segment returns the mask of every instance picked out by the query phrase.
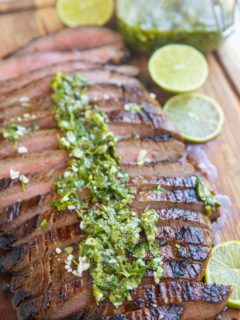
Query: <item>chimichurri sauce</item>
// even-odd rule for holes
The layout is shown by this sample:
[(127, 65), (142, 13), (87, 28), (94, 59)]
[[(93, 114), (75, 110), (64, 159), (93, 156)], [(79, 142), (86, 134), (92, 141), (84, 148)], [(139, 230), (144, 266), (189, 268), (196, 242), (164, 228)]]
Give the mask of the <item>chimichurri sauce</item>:
[[(206, 0), (197, 1), (187, 0), (147, 0), (117, 0), (117, 6), (118, 26), (122, 33), (127, 44), (133, 49), (139, 52), (151, 52), (161, 46), (171, 43), (183, 43), (191, 45), (203, 51), (209, 51), (217, 47), (222, 42), (223, 37), (217, 22), (212, 5), (212, 0)], [(231, 16), (225, 18), (226, 25), (232, 25)]]

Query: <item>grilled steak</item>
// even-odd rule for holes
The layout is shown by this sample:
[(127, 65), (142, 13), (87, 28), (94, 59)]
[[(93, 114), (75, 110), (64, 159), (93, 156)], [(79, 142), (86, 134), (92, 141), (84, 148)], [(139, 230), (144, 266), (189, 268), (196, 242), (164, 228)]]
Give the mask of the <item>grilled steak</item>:
[(4, 83), (5, 80), (15, 81), (16, 77), (25, 76), (30, 76), (30, 72), (35, 70), (38, 72), (43, 68), (49, 67), (51, 68), (56, 64), (67, 62), (82, 61), (98, 63), (103, 64), (112, 62), (113, 63), (119, 63), (122, 61), (124, 61), (127, 56), (127, 52), (121, 43), (116, 45), (109, 45), (97, 48), (87, 50), (72, 52), (67, 52), (61, 53), (57, 52), (39, 53), (32, 53), (26, 56), (14, 57), (10, 59), (1, 61), (0, 64), (1, 75), (0, 76), (1, 86), (7, 90), (8, 83)]
[(13, 54), (16, 55), (23, 55), (35, 52), (64, 51), (73, 51), (94, 48), (100, 47), (105, 45), (114, 44), (122, 44), (122, 40), (121, 36), (117, 33), (111, 30), (106, 28), (88, 27), (82, 27), (80, 28), (74, 28), (64, 29), (35, 39), (26, 46), (20, 49)]
[[(60, 70), (65, 73), (71, 72), (75, 70), (84, 70), (105, 69), (118, 72), (130, 76), (138, 76), (138, 69), (133, 66), (122, 65), (124, 66), (108, 65), (103, 65), (99, 64), (107, 62), (107, 57), (105, 61), (103, 56), (103, 61), (98, 61), (101, 63), (91, 62), (90, 60), (91, 56), (91, 52), (87, 51), (82, 52), (82, 57), (80, 55), (79, 59), (73, 59), (69, 61), (61, 63), (55, 63), (47, 67), (44, 64), (41, 69), (34, 70), (26, 74), (21, 75), (21, 70), (19, 70), (19, 76), (13, 79), (7, 80), (1, 83), (0, 90), (0, 95), (5, 95), (11, 92), (21, 88), (33, 82), (44, 78), (50, 76), (52, 76)], [(94, 57), (99, 57), (98, 52), (93, 52)], [(83, 56), (83, 53), (85, 53), (86, 57)], [(36, 67), (36, 61), (34, 58), (35, 65)], [(10, 69), (6, 66), (7, 70)], [(26, 71), (25, 67), (23, 71)], [(101, 49), (96, 49), (99, 51)], [(81, 53), (75, 53), (80, 54)], [(1, 64), (0, 67), (1, 70)]]
[[(78, 320), (82, 319), (105, 320), (168, 319), (203, 320), (216, 317), (224, 307), (231, 291), (228, 286), (207, 285), (202, 282), (214, 239), (210, 218), (206, 214), (206, 205), (198, 190), (199, 181), (193, 167), (184, 157), (185, 146), (171, 121), (166, 118), (158, 103), (136, 78), (138, 70), (132, 66), (107, 64), (111, 62), (118, 64), (128, 55), (120, 36), (109, 29), (92, 27), (83, 27), (75, 29), (66, 29), (37, 39), (8, 59), (0, 62), (0, 80), (8, 80), (0, 83), (0, 127), (4, 135), (0, 139), (0, 248), (6, 251), (0, 256), (0, 271), (12, 274), (11, 289), (13, 293), (13, 304), (20, 320), (53, 319)], [(59, 197), (59, 190), (54, 187), (59, 177), (69, 177), (69, 166), (75, 170), (72, 154), (60, 147), (59, 140), (65, 136), (58, 126), (59, 122), (52, 100), (51, 77), (59, 71), (70, 75), (77, 72), (88, 81), (82, 92), (95, 114), (104, 113), (108, 130), (106, 137), (114, 135), (114, 155), (119, 173), (112, 163), (111, 172), (119, 175), (128, 174), (125, 185), (131, 199), (124, 207), (135, 218), (143, 223), (147, 213), (154, 212), (157, 218), (154, 230), (155, 247), (151, 247), (149, 235), (144, 228), (140, 229), (137, 248), (146, 250), (141, 262), (147, 265), (137, 289), (131, 289), (131, 297), (116, 307), (107, 298), (97, 305), (94, 296), (94, 279), (90, 268), (77, 276), (66, 265), (70, 255), (65, 250), (68, 246), (77, 257), (82, 240), (86, 239), (86, 231), (79, 216), (79, 206), (67, 206), (60, 209), (52, 205)], [(90, 212), (96, 213), (103, 204), (91, 196), (91, 173), (88, 185), (81, 185), (81, 175), (74, 186), (74, 194)], [(156, 271), (151, 266), (156, 250), (161, 250), (162, 272), (160, 283), (156, 285)], [(8, 141), (8, 130), (22, 125), (28, 131), (14, 142)], [(101, 178), (99, 192), (105, 198), (109, 182)], [(127, 252), (127, 261), (135, 263), (139, 258), (132, 249)], [(123, 228), (116, 231), (112, 236), (124, 233), (129, 226), (127, 219)], [(117, 184), (112, 188), (120, 194), (124, 191)], [(86, 161), (81, 151), (73, 157)], [(80, 121), (83, 113), (76, 112), (75, 118)], [(133, 238), (138, 231), (135, 227), (129, 236)], [(89, 127), (84, 133), (84, 139), (91, 133)], [(120, 211), (114, 211), (116, 217), (126, 213)], [(75, 101), (82, 102), (76, 91)], [(93, 174), (99, 175), (97, 164)], [(100, 228), (107, 228), (113, 224), (112, 219), (108, 225)], [(145, 228), (152, 228), (149, 220)], [(28, 178), (25, 185), (21, 177)], [(75, 139), (70, 135), (71, 144)]]

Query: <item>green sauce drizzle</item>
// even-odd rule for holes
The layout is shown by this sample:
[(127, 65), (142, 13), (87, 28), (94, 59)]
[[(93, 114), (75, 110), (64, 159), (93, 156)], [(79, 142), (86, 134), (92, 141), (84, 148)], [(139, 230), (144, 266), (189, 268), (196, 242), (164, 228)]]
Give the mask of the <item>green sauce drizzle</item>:
[(206, 184), (204, 180), (201, 179), (199, 175), (197, 175), (196, 178), (196, 185), (197, 191), (199, 198), (203, 201), (205, 205), (205, 209), (207, 214), (210, 215), (217, 210), (217, 209), (222, 206), (220, 204), (213, 193)]
[[(130, 290), (138, 287), (147, 270), (152, 270), (154, 274), (154, 279), (158, 283), (162, 274), (162, 261), (159, 244), (155, 240), (156, 226), (159, 218), (155, 210), (146, 210), (140, 216), (128, 207), (133, 197), (128, 187), (128, 175), (119, 167), (119, 160), (115, 152), (117, 138), (109, 131), (107, 114), (90, 105), (84, 92), (87, 81), (77, 74), (70, 76), (62, 74), (57, 74), (52, 83), (56, 120), (64, 135), (60, 140), (60, 145), (69, 152), (68, 167), (63, 176), (58, 178), (55, 184), (59, 198), (52, 203), (58, 211), (71, 210), (76, 212), (81, 222), (80, 227), (83, 232), (83, 239), (79, 244), (79, 251), (78, 256), (73, 257), (71, 247), (66, 249), (69, 254), (66, 269), (76, 275), (82, 276), (82, 271), (89, 269), (93, 282), (93, 293), (98, 303), (108, 298), (115, 306), (119, 306), (126, 300), (131, 299)], [(80, 190), (88, 190), (87, 195), (81, 200)], [(142, 241), (144, 233), (147, 241)], [(151, 256), (150, 260), (145, 258)]]

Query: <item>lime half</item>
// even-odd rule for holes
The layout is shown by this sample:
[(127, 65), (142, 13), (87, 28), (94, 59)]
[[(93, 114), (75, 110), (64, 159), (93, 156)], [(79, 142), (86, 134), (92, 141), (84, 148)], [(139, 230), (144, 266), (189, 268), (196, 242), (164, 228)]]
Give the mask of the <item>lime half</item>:
[(232, 285), (232, 293), (228, 302), (228, 307), (240, 309), (240, 241), (228, 241), (218, 244), (212, 251), (212, 257), (211, 257), (206, 270), (206, 279), (207, 283), (212, 283), (228, 285)]
[(180, 93), (192, 91), (202, 86), (206, 80), (208, 75), (208, 66), (205, 58), (201, 52), (191, 46), (185, 45), (172, 44), (163, 47), (159, 49), (152, 55), (150, 59), (148, 68), (151, 76), (154, 82), (161, 87), (166, 90), (172, 92)]
[(199, 142), (199, 143), (208, 141), (214, 138), (220, 133), (224, 123), (224, 114), (222, 109), (216, 101), (209, 97), (203, 94), (197, 93), (189, 93), (187, 94), (181, 94), (173, 97), (168, 100), (164, 106), (164, 110), (167, 115), (172, 119), (183, 138), (188, 141), (193, 142)]
[(114, 8), (114, 4), (113, 0), (57, 0), (57, 10), (59, 17), (64, 24), (70, 27), (74, 27), (82, 25), (103, 25), (111, 19), (113, 12)]

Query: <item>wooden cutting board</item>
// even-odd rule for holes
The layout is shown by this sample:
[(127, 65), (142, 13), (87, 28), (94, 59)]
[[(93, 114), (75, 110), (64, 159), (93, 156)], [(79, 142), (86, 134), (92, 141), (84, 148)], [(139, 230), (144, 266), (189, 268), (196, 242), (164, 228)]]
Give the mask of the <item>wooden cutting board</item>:
[[(220, 240), (240, 239), (240, 131), (240, 29), (238, 24), (238, 31), (228, 39), (219, 51), (207, 56), (210, 69), (209, 78), (202, 91), (208, 94), (220, 102), (225, 112), (226, 122), (223, 132), (219, 138), (202, 146), (206, 152), (210, 160), (216, 167), (218, 171), (218, 178), (216, 182), (216, 188), (220, 193), (228, 195), (232, 202), (232, 206), (229, 211), (225, 224), (225, 228), (220, 232)], [(1, 57), (37, 36), (44, 34), (48, 32), (57, 30), (63, 27), (57, 16), (54, 6), (56, 0), (0, 0), (0, 39), (1, 43), (0, 48), (0, 57)], [(0, 289), (0, 320), (16, 320), (16, 315), (11, 306), (7, 290), (2, 291), (10, 281), (6, 278), (2, 278)], [(152, 91), (156, 92), (159, 99), (162, 104), (169, 96), (153, 85), (148, 76), (146, 65), (147, 58), (132, 56), (132, 62), (142, 67), (141, 77)], [(223, 320), (240, 319), (240, 311), (234, 311), (232, 310), (223, 315)]]

